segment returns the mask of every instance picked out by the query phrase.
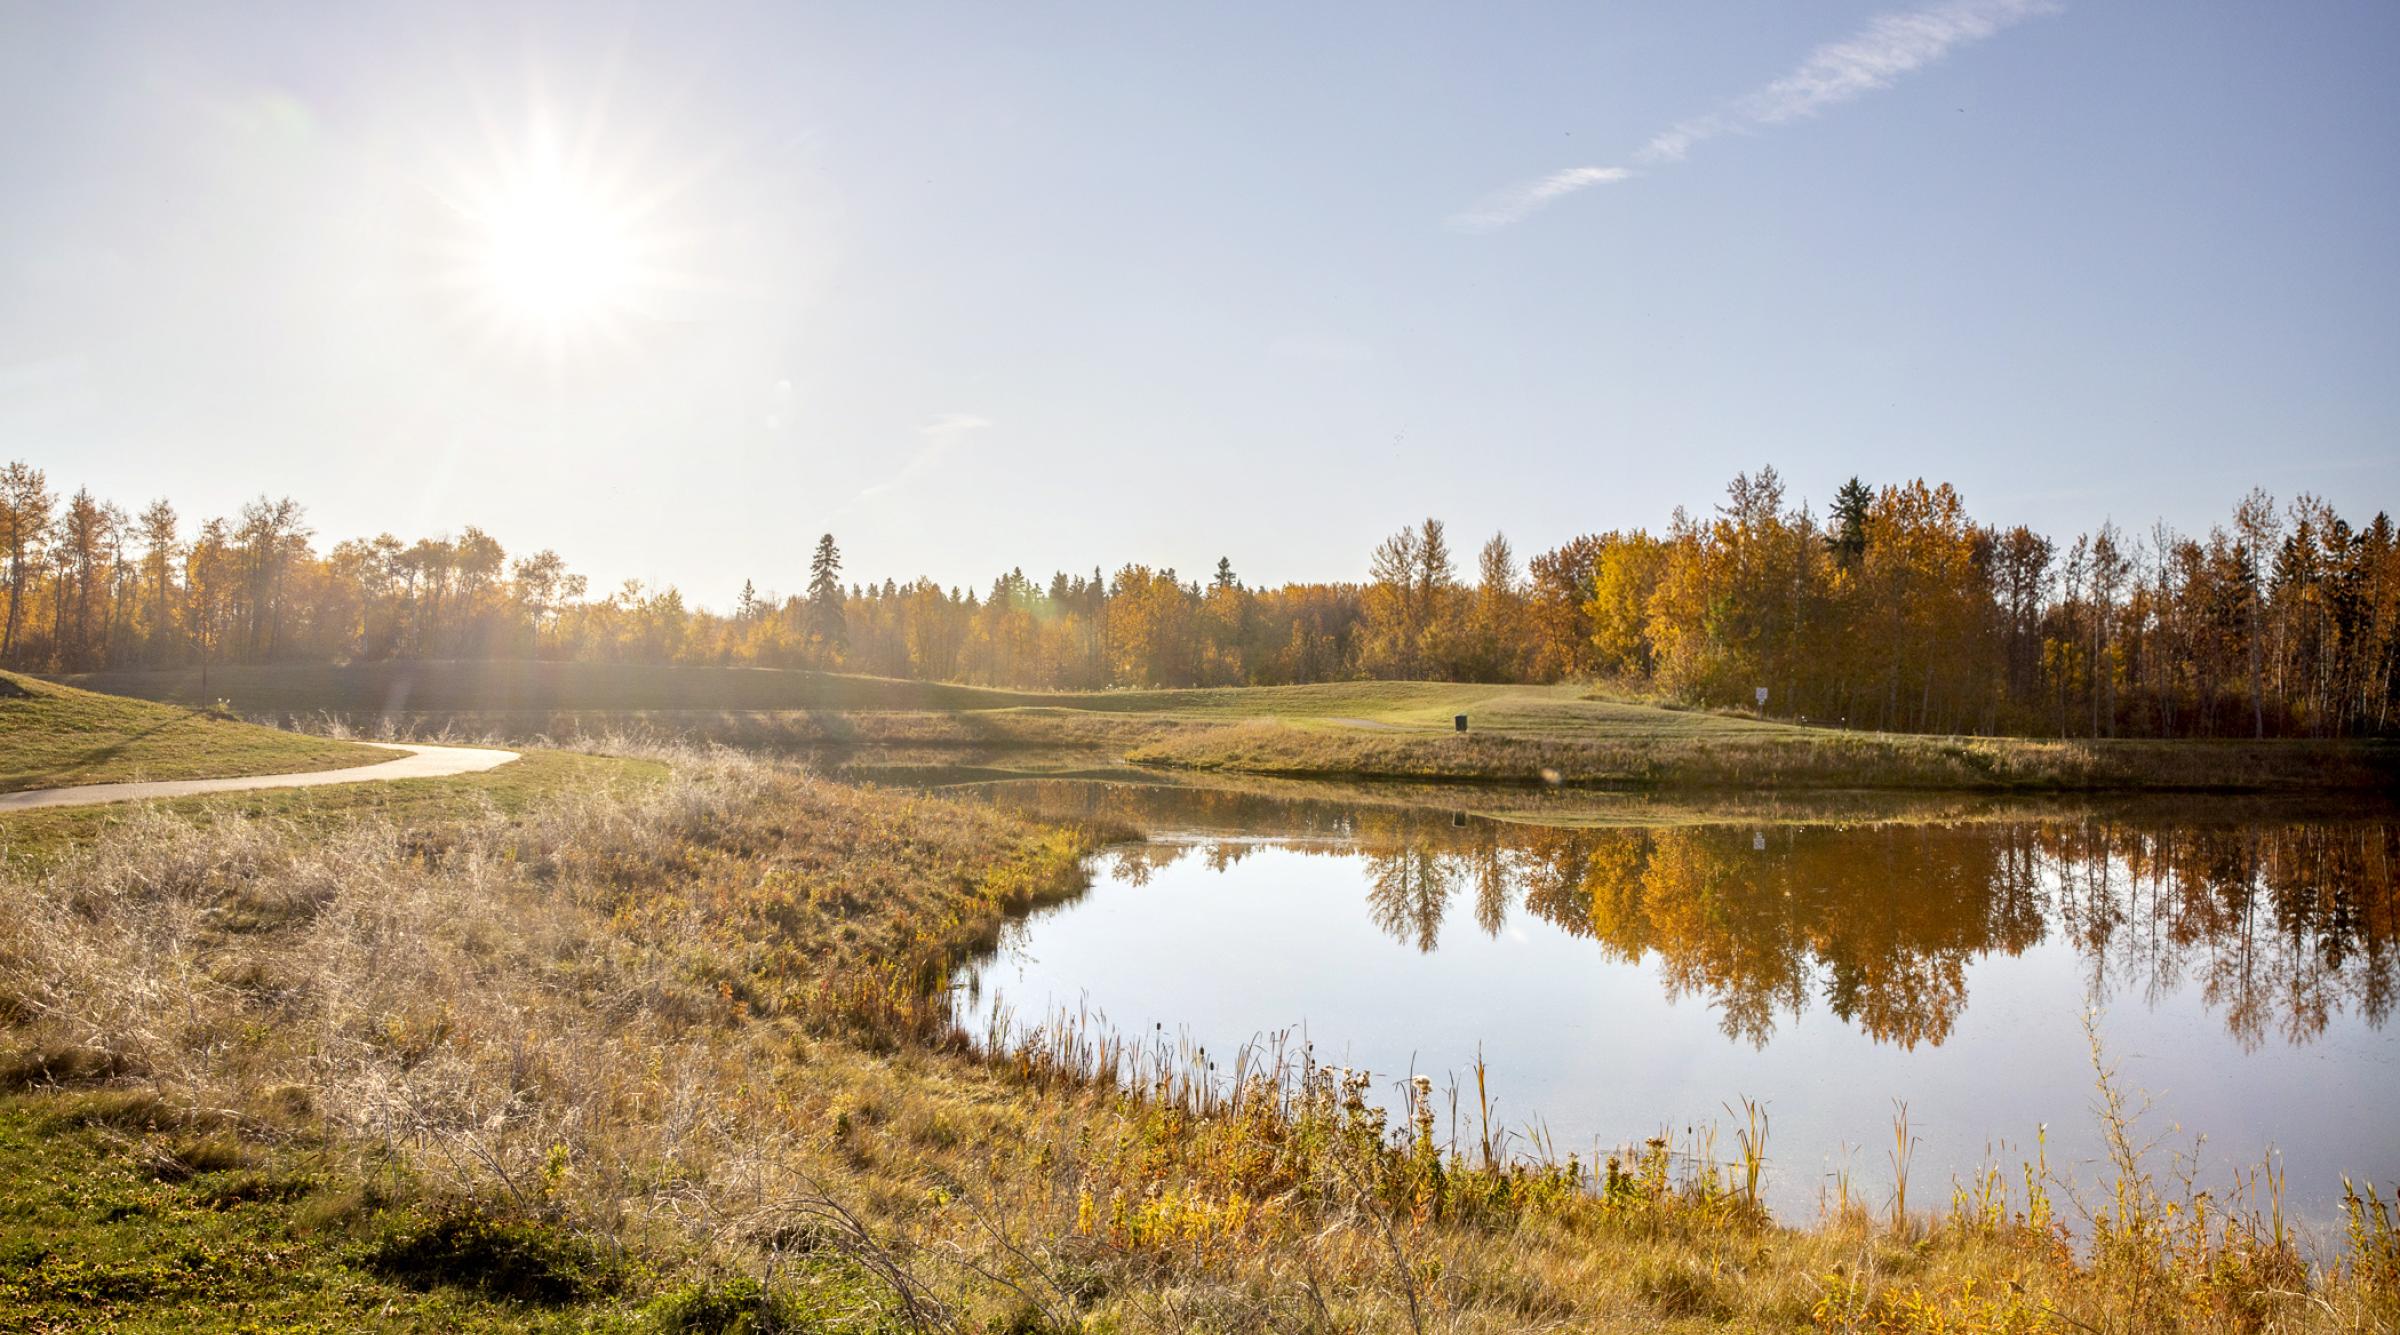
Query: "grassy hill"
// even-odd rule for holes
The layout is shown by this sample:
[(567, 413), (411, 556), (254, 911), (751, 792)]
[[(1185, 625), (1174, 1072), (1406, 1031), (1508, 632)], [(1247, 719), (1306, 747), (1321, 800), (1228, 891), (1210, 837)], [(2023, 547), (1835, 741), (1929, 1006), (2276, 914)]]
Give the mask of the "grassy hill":
[(290, 733), (216, 716), (206, 710), (99, 693), (0, 672), (0, 791), (127, 781), (221, 777), (323, 770), (390, 759), (391, 753), (358, 744)]
[(331, 711), (342, 715), (560, 713), (705, 711), (960, 712), (1052, 710), (1210, 721), (1269, 719), (1383, 730), (1450, 731), (1452, 715), (1469, 712), (1476, 730), (1526, 736), (1640, 738), (1800, 736), (1809, 730), (1777, 723), (1590, 699), (1577, 687), (1374, 681), (1267, 687), (1081, 692), (1020, 691), (792, 669), (507, 661), (439, 660), (334, 666), (300, 665), (213, 668), (204, 689), (197, 670), (108, 672), (65, 679), (92, 690), (189, 705), (222, 698), (247, 715)]
[(476, 712), (481, 713), (701, 710), (886, 710), (931, 711), (1001, 708), (1048, 701), (1048, 697), (952, 685), (804, 671), (508, 660), (431, 660), (334, 666), (309, 664), (211, 668), (204, 688), (198, 670), (105, 672), (64, 679), (87, 689), (189, 705), (223, 698), (245, 715), (330, 711), (348, 715)]
[[(356, 725), (384, 718), (419, 727), (453, 726), (470, 735), (561, 736), (622, 730), (773, 749), (826, 745), (1044, 747), (1102, 751), (1154, 766), (1314, 778), (1414, 778), (1635, 788), (2166, 791), (2392, 791), (2400, 782), (2400, 749), (2388, 743), (2141, 740), (2095, 741), (1933, 737), (1855, 732), (1593, 698), (1582, 687), (1376, 681), (1270, 687), (1082, 692), (1015, 691), (799, 670), (499, 661), (432, 661), (349, 666), (293, 665), (212, 670), (206, 693), (196, 672), (107, 673), (72, 679), (96, 689), (185, 704), (219, 694), (250, 716), (343, 715)], [(1470, 734), (1454, 734), (1451, 718), (1469, 714)]]

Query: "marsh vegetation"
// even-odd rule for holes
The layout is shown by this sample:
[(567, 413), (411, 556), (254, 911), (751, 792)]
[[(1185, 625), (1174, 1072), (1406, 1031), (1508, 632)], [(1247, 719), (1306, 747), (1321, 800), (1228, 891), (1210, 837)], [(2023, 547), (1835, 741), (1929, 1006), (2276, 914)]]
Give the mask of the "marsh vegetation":
[[(1506, 1067), (1456, 1107), (1433, 1082), (1334, 1069), (1298, 1050), (1239, 1071), (1067, 1029), (986, 1048), (956, 1027), (943, 981), (1028, 911), (1084, 892), (1086, 855), (1134, 833), (1107, 811), (1032, 821), (978, 801), (845, 785), (735, 755), (646, 753), (580, 771), (531, 756), (497, 802), (463, 780), (398, 807), (194, 802), (124, 812), (0, 868), (0, 1003), (11, 1089), (5, 1134), (94, 1154), (172, 1237), (206, 1198), (249, 1201), (210, 1248), (274, 1247), (320, 1281), (281, 1291), (279, 1311), (339, 1322), (376, 1305), (469, 1324), (807, 1322), (812, 1312), (891, 1329), (1339, 1329), (1704, 1328), (1728, 1321), (1795, 1328), (2364, 1327), (2391, 1311), (2393, 1237), (2361, 1194), (2355, 1242), (2303, 1236), (2263, 1187), (2237, 1199), (2189, 1194), (2122, 1109), (2124, 1155), (2091, 1165), (1997, 1163), (1954, 1198), (1921, 1173), (1904, 1204), (1865, 1183), (1823, 1215), (1771, 1208), (1792, 1108), (1736, 1102), (1712, 1145), (1645, 1115), (1616, 1152), (1548, 1154), (1485, 1129), (1480, 1099), (1517, 1106)], [(168, 1273), (107, 1243), (123, 1227), (45, 1175), (25, 1178), (0, 1306), (13, 1320), (56, 1320), (102, 1293), (158, 1315), (269, 1297), (222, 1268)], [(1834, 903), (1780, 921), (1789, 932), (1854, 916)], [(2313, 929), (2368, 949), (2367, 927)], [(2378, 965), (2332, 976), (2337, 992)]]

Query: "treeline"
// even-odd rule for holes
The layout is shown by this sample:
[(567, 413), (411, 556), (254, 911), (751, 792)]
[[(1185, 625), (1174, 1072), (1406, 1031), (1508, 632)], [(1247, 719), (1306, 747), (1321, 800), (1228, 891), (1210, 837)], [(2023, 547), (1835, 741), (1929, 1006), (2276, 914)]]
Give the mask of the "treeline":
[(818, 542), (803, 592), (764, 596), (748, 584), (724, 615), (634, 581), (599, 596), (552, 551), (514, 558), (480, 529), (406, 543), (389, 534), (318, 547), (298, 503), (261, 497), (236, 515), (187, 526), (164, 499), (133, 515), (82, 490), (61, 500), (41, 472), (18, 462), (0, 469), (0, 665), (52, 672), (242, 662), (504, 657), (813, 667), (1027, 688), (1281, 684), (1374, 677), (1502, 681), (1606, 680), (1695, 706), (1753, 706), (1764, 688), (1768, 714), (1889, 730), (2057, 735), (2355, 735), (2393, 732), (2400, 688), (2400, 552), (2386, 514), (2356, 526), (2313, 497), (2279, 507), (2255, 491), (2204, 536), (2103, 527), (2062, 544), (2026, 528), (1977, 524), (1949, 485), (1845, 483), (1821, 520), (1770, 469), (1738, 477), (1708, 516), (1677, 512), (1665, 530), (1584, 535), (1520, 564), (1504, 536), (1484, 543), (1467, 573), (1436, 519), (1397, 532), (1372, 553), (1366, 581), (1249, 588), (1226, 559), (1204, 580), (1141, 564), (1035, 580), (1014, 569), (980, 591), (915, 582), (846, 583), (833, 537)]

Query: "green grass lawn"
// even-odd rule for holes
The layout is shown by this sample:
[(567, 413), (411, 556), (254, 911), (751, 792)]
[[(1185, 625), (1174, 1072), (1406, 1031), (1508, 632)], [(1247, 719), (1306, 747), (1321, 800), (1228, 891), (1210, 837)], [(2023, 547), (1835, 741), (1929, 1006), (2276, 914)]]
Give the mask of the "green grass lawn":
[(504, 661), (453, 660), (332, 666), (292, 665), (211, 669), (205, 690), (195, 670), (101, 673), (68, 679), (88, 689), (188, 705), (221, 696), (246, 714), (301, 714), (325, 710), (342, 715), (714, 711), (973, 712), (1043, 709), (1212, 721), (1265, 718), (1315, 725), (1448, 731), (1454, 714), (1469, 713), (1473, 729), (1509, 735), (1598, 736), (1627, 739), (1806, 734), (1810, 729), (1756, 720), (1593, 699), (1580, 687), (1365, 681), (1290, 686), (1088, 692), (1030, 692), (800, 670)]
[(98, 693), (0, 672), (0, 791), (128, 781), (223, 777), (322, 770), (385, 761), (392, 753), (354, 743), (296, 734), (214, 716), (203, 709)]
[[(2400, 772), (2400, 747), (2380, 742), (2127, 740), (2087, 741), (1940, 737), (1846, 731), (1595, 697), (1586, 687), (1378, 681), (1266, 687), (1088, 692), (1024, 692), (796, 670), (527, 662), (438, 661), (350, 666), (283, 666), (212, 670), (210, 688), (253, 716), (339, 714), (360, 725), (388, 718), (408, 728), (455, 726), (470, 735), (569, 736), (616, 731), (711, 740), (772, 751), (842, 745), (1074, 747), (1162, 767), (1313, 777), (1447, 779), (1621, 787), (2255, 791), (2390, 790)], [(197, 672), (110, 673), (75, 679), (79, 684), (165, 701), (200, 697)], [(1453, 715), (1469, 715), (1469, 735), (1453, 734)]]
[[(415, 825), (488, 807), (515, 815), (537, 799), (577, 784), (649, 783), (666, 774), (664, 763), (557, 751), (528, 751), (516, 762), (473, 774), (303, 788), (270, 789), (167, 799), (149, 805), (175, 814), (215, 819), (268, 818), (328, 829), (363, 815), (381, 815)], [(91, 840), (109, 826), (133, 818), (141, 804), (111, 803), (0, 814), (0, 858), (44, 859)]]
[(1051, 697), (944, 684), (793, 670), (548, 662), (528, 660), (436, 660), (349, 665), (285, 665), (211, 668), (205, 689), (196, 670), (107, 672), (67, 678), (73, 684), (100, 691), (189, 705), (222, 698), (245, 714), (299, 714), (326, 711), (347, 715), (665, 710), (949, 710), (1003, 708), (1051, 701)]

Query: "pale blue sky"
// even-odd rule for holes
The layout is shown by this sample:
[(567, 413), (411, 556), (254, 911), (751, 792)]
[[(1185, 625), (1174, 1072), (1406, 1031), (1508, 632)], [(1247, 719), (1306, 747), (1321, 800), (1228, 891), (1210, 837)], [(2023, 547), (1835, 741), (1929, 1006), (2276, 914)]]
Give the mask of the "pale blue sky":
[[(1430, 511), (1472, 542), (1499, 527), (1527, 554), (1584, 530), (1663, 524), (1674, 504), (1707, 505), (1735, 470), (1771, 461), (1819, 507), (1842, 477), (1952, 479), (1979, 517), (2069, 533), (2103, 521), (2205, 528), (2253, 483), (2371, 513), (2400, 488), (2400, 5), (1967, 4), (1035, 5), (455, 6), (0, 5), (0, 451), (131, 506), (164, 494), (195, 515), (268, 491), (304, 500), (322, 538), (484, 526), (516, 551), (552, 545), (602, 583), (639, 575), (724, 607), (743, 580), (796, 589), (815, 534), (835, 530), (857, 575), (970, 579), (1142, 560), (1199, 574), (1225, 553), (1251, 581), (1358, 577), (1378, 536)], [(599, 315), (559, 316), (556, 340), (495, 297), (477, 201), (509, 196), (541, 123), (642, 260)], [(1529, 188), (1575, 168), (1592, 184), (1533, 207)], [(1680, 160), (1649, 146), (1678, 125), (1694, 133)]]

